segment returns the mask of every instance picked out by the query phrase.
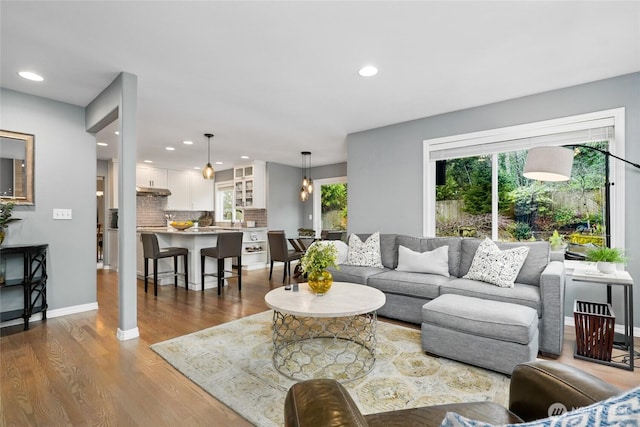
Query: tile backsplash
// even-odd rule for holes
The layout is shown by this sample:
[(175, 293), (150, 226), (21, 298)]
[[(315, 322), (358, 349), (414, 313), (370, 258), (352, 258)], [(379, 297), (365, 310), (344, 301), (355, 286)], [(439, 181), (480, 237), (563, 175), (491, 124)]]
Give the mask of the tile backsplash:
[(136, 226), (159, 226), (166, 225), (166, 220), (164, 216), (167, 205), (167, 197), (149, 196), (136, 196), (136, 207), (137, 211), (136, 218)]
[[(136, 206), (137, 210), (136, 221), (136, 226), (162, 226), (166, 225), (165, 213), (170, 213), (175, 215), (174, 220), (179, 221), (198, 219), (205, 211), (173, 211), (167, 210), (167, 197), (151, 196), (136, 196)], [(244, 212), (243, 223), (247, 221), (255, 221), (255, 227), (267, 227), (267, 209), (249, 209)], [(215, 217), (214, 212), (210, 211), (211, 215)]]

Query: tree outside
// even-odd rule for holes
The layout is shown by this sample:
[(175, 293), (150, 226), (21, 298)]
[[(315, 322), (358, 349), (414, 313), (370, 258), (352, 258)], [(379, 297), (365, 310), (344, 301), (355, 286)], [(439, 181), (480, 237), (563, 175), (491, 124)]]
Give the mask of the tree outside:
[(337, 183), (335, 184), (325, 184), (321, 186), (321, 207), (322, 229), (329, 230), (347, 230), (347, 183)]
[[(590, 243), (599, 246), (603, 244), (604, 229), (603, 214), (604, 210), (605, 156), (594, 150), (576, 148), (571, 179), (565, 182), (544, 182), (527, 179), (522, 175), (527, 153), (523, 151), (503, 153), (498, 154), (498, 234), (500, 240), (514, 241), (519, 240), (547, 240), (556, 229), (569, 242), (579, 244)], [(459, 236), (480, 237), (491, 236), (492, 164), (492, 155), (447, 160), (445, 184), (436, 187), (436, 230), (438, 236)], [(603, 150), (607, 149), (607, 142), (588, 144)]]

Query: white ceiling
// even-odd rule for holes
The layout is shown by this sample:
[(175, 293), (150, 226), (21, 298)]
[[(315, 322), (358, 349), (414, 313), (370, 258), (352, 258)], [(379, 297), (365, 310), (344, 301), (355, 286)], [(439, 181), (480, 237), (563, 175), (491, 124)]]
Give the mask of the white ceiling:
[[(346, 135), (350, 133), (629, 73), (640, 71), (640, 2), (578, 1), (561, 2), (415, 1), (299, 2), (129, 1), (42, 2), (0, 1), (1, 60), (0, 86), (85, 107), (123, 70), (138, 76), (138, 160), (150, 159), (160, 167), (189, 168), (206, 164), (207, 148), (204, 132), (214, 133), (212, 160), (225, 162), (216, 169), (228, 169), (243, 156), (300, 167), (302, 150), (312, 151), (312, 166), (346, 161)], [(97, 137), (110, 143), (110, 147), (97, 149), (99, 158), (115, 157), (114, 132), (101, 132)], [(38, 84), (21, 79), (16, 72), (26, 69), (40, 73), (46, 80)], [(365, 64), (374, 64), (381, 70), (376, 77), (362, 78), (356, 72)], [(183, 146), (184, 139), (195, 141), (193, 146)], [(167, 152), (165, 146), (175, 146), (177, 151)]]

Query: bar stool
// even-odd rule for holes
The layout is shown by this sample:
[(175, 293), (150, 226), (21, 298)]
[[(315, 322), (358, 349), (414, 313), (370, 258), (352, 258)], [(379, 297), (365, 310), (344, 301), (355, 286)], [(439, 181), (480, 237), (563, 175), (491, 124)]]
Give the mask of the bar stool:
[[(178, 256), (184, 256), (184, 270), (185, 288), (188, 289), (188, 249), (179, 247), (168, 247), (160, 249), (158, 243), (157, 236), (153, 233), (141, 233), (141, 237), (143, 245), (144, 263), (145, 294), (147, 292), (149, 275), (148, 270), (148, 263), (149, 259), (153, 259), (153, 265), (154, 295), (157, 296), (158, 274), (166, 275), (169, 273), (174, 276), (174, 286), (178, 287), (178, 276), (183, 274), (178, 272)], [(158, 272), (158, 259), (173, 257), (174, 263), (174, 269), (173, 273), (169, 272)]]
[[(226, 276), (229, 277), (238, 277), (238, 290), (241, 291), (242, 247), (243, 232), (224, 232), (217, 235), (217, 247), (202, 248), (200, 252), (201, 258), (201, 281), (202, 291), (204, 291), (204, 276), (217, 276), (218, 295), (221, 295), (222, 284), (225, 278), (224, 259), (227, 258), (237, 257), (237, 267), (238, 271), (237, 275)], [(217, 273), (205, 273), (205, 257), (217, 258)], [(225, 272), (233, 273), (233, 270)]]

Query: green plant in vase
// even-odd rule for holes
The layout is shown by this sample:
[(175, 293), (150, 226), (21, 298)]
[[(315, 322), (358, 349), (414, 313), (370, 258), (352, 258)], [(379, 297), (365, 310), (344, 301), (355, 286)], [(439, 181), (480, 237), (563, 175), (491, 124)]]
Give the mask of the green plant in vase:
[(586, 252), (586, 260), (592, 262), (596, 262), (598, 270), (606, 274), (615, 272), (615, 264), (621, 263), (622, 264), (626, 263), (627, 259), (624, 249), (604, 247), (605, 246), (591, 249)]
[(309, 288), (317, 295), (323, 295), (329, 290), (333, 282), (333, 276), (325, 269), (329, 267), (337, 267), (337, 249), (331, 242), (315, 242), (307, 249), (301, 260), (302, 271), (307, 274)]
[(5, 237), (5, 230), (10, 223), (21, 219), (12, 217), (12, 213), (15, 203), (10, 201), (8, 202), (0, 201), (0, 246), (3, 242)]

